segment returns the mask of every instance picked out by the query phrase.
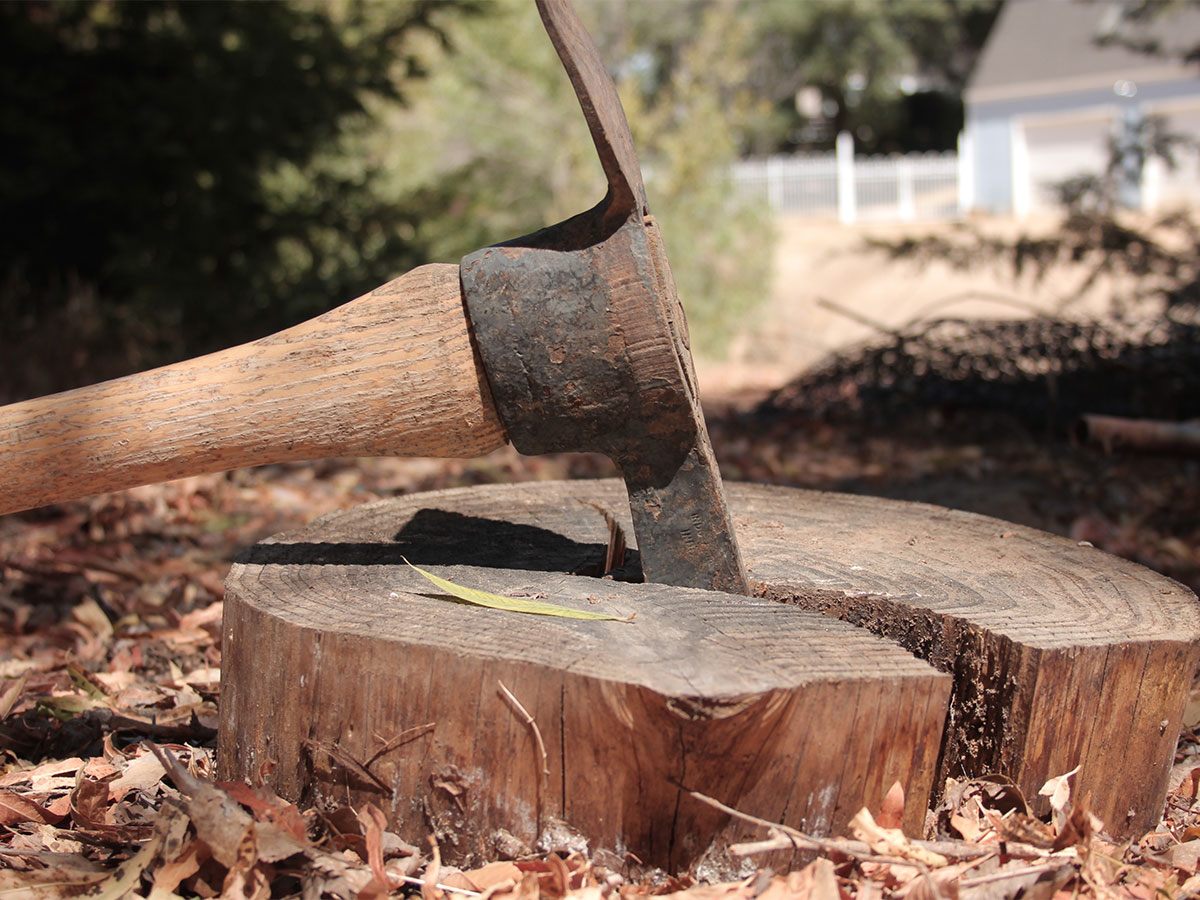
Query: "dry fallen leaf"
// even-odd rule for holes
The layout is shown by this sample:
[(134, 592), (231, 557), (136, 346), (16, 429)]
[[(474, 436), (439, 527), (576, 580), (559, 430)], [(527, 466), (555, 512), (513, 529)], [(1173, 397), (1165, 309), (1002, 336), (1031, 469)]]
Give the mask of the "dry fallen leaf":
[(849, 826), (851, 833), (858, 839), (868, 844), (873, 851), (881, 855), (909, 859), (933, 868), (947, 865), (949, 861), (945, 856), (912, 844), (899, 829), (890, 829), (879, 826), (868, 809), (864, 807), (851, 819)]
[(1156, 861), (1172, 867), (1187, 871), (1191, 875), (1196, 875), (1200, 865), (1200, 840), (1191, 840), (1185, 842), (1171, 845), (1163, 852), (1150, 856)]
[(22, 694), (28, 681), (29, 673), (25, 672), (7, 683), (0, 692), (0, 720), (7, 717)]
[(11, 789), (3, 788), (0, 792), (0, 826), (9, 827), (28, 822), (47, 824), (54, 824), (62, 820), (66, 814), (56, 815), (46, 808)]
[(298, 840), (307, 842), (307, 829), (301, 814), (295, 805), (286, 801), (264, 788), (255, 788), (242, 782), (222, 782), (217, 785), (235, 801), (251, 811), (257, 822), (274, 824), (289, 833)]
[[(784, 877), (775, 877), (762, 893), (755, 900), (808, 900), (812, 892), (813, 882), (813, 865), (811, 864), (803, 869), (789, 873)], [(855, 900), (865, 900), (861, 894)]]
[(153, 890), (161, 894), (173, 895), (179, 888), (181, 883), (198, 872), (203, 861), (208, 858), (208, 854), (201, 841), (192, 840), (185, 845), (171, 858), (165, 861), (155, 870), (153, 878)]
[(32, 790), (41, 791), (50, 790), (58, 786), (74, 787), (75, 774), (85, 763), (79, 756), (60, 760), (50, 760), (37, 766), (22, 769), (18, 768), (12, 769), (0, 777), (0, 786), (11, 786), (28, 782)]
[(114, 802), (118, 802), (130, 791), (137, 790), (146, 791), (161, 781), (165, 771), (161, 762), (150, 752), (145, 752), (127, 763), (119, 775), (108, 783), (109, 798)]
[(238, 867), (246, 845), (254, 839), (253, 819), (221, 789), (212, 783), (195, 778), (165, 749), (150, 744), (151, 749), (186, 800), (186, 808), (198, 836), (207, 846), (212, 856), (226, 868), (232, 870)]
[[(164, 814), (149, 840), (145, 841), (132, 857), (107, 873), (103, 878), (98, 880), (90, 879), (82, 883), (73, 883), (66, 878), (57, 885), (58, 893), (49, 895), (66, 898), (75, 897), (85, 892), (88, 900), (120, 900), (130, 893), (140, 882), (142, 874), (151, 864), (157, 856), (172, 820)], [(48, 896), (39, 890), (40, 897)]]
[(1053, 819), (1056, 830), (1060, 832), (1065, 828), (1069, 812), (1068, 806), (1070, 802), (1070, 778), (1080, 770), (1078, 765), (1070, 771), (1058, 776), (1048, 779), (1039, 790), (1039, 795), (1048, 797), (1053, 813)]
[[(349, 502), (347, 494), (311, 467), (281, 468), (263, 485), (251, 474), (201, 479), (186, 487), (156, 486), (131, 499), (121, 495), (41, 513), (0, 536), (5, 554), (37, 565), (4, 570), (0, 678), (27, 680), (19, 691), (12, 679), (0, 683), (0, 705), (11, 698), (6, 737), (23, 741), (25, 727), (42, 729), (5, 758), (0, 786), (57, 816), (67, 815), (77, 773), (86, 786), (84, 808), (103, 831), (95, 832), (68, 819), (57, 826), (29, 821), (0, 833), (0, 890), (24, 898), (14, 878), (72, 883), (76, 887), (110, 886), (114, 868), (127, 863), (149, 831), (123, 831), (111, 822), (145, 822), (169, 809), (171, 788), (135, 777), (141, 756), (128, 761), (110, 753), (111, 769), (82, 759), (99, 752), (61, 739), (82, 728), (102, 727), (111, 739), (116, 719), (92, 716), (105, 706), (81, 684), (73, 693), (67, 662), (73, 652), (125, 718), (124, 725), (174, 722), (177, 704), (204, 702), (211, 720), (217, 666), (222, 562), (254, 540)], [(842, 900), (895, 900), (900, 891), (934, 900), (1012, 898), (1023, 900), (1156, 900), (1200, 894), (1200, 875), (1188, 874), (1200, 829), (1200, 809), (1192, 809), (1200, 784), (1200, 757), (1181, 749), (1160, 843), (1146, 849), (1103, 846), (1076, 806), (1054, 843), (1071, 836), (1071, 851), (1095, 848), (1082, 864), (1014, 858), (994, 881), (998, 867), (957, 863), (923, 876), (915, 866), (849, 862), (833, 853), (834, 886)], [(314, 842), (300, 853), (285, 857), (304, 839), (305, 821), (293, 805), (226, 786), (228, 796), (253, 814), (257, 874), (248, 869), (227, 886), (253, 896), (273, 871), (282, 892), (351, 900), (372, 880), (366, 841), (360, 835), (351, 853), (324, 827), (324, 816), (307, 815)], [(175, 846), (169, 836), (142, 875), (142, 887), (155, 886), (154, 900), (220, 895), (226, 871), (193, 833), (183, 805), (177, 818), (186, 835)], [(680, 900), (810, 900), (815, 867), (786, 875), (713, 886), (666, 882)], [(945, 816), (968, 841), (954, 845), (969, 851), (998, 845), (978, 804), (1006, 812), (1019, 794), (1013, 786), (975, 784), (972, 795)], [(650, 879), (617, 887), (573, 886), (569, 900), (641, 900), (654, 890)], [(412, 487), (449, 487), (448, 478), (488, 477), (461, 467), (422, 474), (420, 485), (391, 469), (380, 496)], [(547, 868), (496, 892), (495, 900), (537, 899), (552, 876)], [(1018, 840), (1055, 838), (1041, 822), (1020, 816), (1000, 834), (1014, 851)], [(738, 452), (738, 464), (771, 475), (782, 463), (765, 463), (760, 450), (784, 446), (779, 437), (758, 436), (758, 447)], [(21, 586), (49, 589), (62, 600), (63, 621), (47, 621), (48, 610), (20, 595)], [(561, 474), (557, 461), (504, 462), (521, 476)], [(832, 455), (822, 452), (820, 465), (839, 465), (842, 478), (854, 459), (839, 432)], [(885, 465), (900, 471), (923, 451), (908, 447)], [(1136, 540), (1141, 552), (1153, 555), (1158, 542), (1149, 529)], [(777, 453), (789, 465), (811, 466), (816, 456)], [(157, 683), (168, 671), (186, 691)], [(38, 889), (36, 899), (59, 897), (57, 887)], [(291, 519), (282, 519), (276, 498), (284, 494)], [(1178, 487), (1194, 498), (1196, 488), (1181, 480)], [(1086, 873), (1086, 881), (1069, 882), (1071, 871)], [(883, 807), (875, 824), (892, 825)], [(133, 730), (135, 738), (171, 736)], [(377, 489), (362, 475), (364, 492)], [(1195, 565), (1183, 572), (1195, 583)], [(202, 764), (211, 755), (194, 748)], [(285, 837), (261, 826), (278, 825)], [(128, 734), (114, 744), (128, 749)], [(496, 877), (512, 869), (497, 864)], [(47, 761), (34, 767), (19, 760)]]
[(104, 640), (111, 638), (113, 631), (113, 627), (108, 617), (92, 597), (87, 597), (72, 610), (73, 617), (80, 623), (92, 631), (99, 639)]
[(812, 889), (809, 900), (840, 900), (840, 894), (833, 863), (829, 859), (821, 858), (812, 863), (813, 869)]
[(524, 875), (514, 862), (502, 861), (487, 864), (479, 868), (463, 872), (453, 873), (443, 879), (443, 883), (450, 886), (481, 892), (506, 884), (515, 886)]
[(905, 804), (904, 788), (900, 781), (895, 781), (885, 796), (880, 807), (880, 812), (876, 819), (876, 823), (884, 828), (895, 829), (902, 829)]
[(420, 890), (423, 900), (441, 900), (445, 895), (443, 890), (438, 886), (441, 867), (441, 855), (436, 839), (430, 836), (431, 856), (420, 885)]

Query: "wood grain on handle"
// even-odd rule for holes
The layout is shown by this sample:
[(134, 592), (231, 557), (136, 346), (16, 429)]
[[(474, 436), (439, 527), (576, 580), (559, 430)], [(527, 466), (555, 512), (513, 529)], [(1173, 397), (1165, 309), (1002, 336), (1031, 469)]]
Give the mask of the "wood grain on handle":
[(321, 316), (261, 340), (199, 358), (80, 389), (0, 407), (0, 514), (175, 478), (251, 465), (346, 456), (479, 456), (505, 444), (506, 437), (493, 406), (483, 369), (472, 345), (456, 265), (425, 265)]

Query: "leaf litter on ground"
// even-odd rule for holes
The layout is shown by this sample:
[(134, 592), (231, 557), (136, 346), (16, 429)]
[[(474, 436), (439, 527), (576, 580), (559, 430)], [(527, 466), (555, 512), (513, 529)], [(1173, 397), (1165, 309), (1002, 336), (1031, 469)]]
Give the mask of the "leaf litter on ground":
[[(1019, 898), (1152, 898), (1193, 893), (1200, 884), (1195, 853), (1148, 851), (1154, 836), (1121, 846), (1105, 839), (1092, 815), (1064, 799), (1065, 828), (1039, 822), (1045, 845), (1023, 844), (1012, 835), (1039, 831), (1012, 820), (1028, 815), (1007, 805), (1004, 814), (991, 807), (987, 791), (959, 791), (964, 806), (949, 818), (977, 821), (978, 835), (972, 840), (934, 834), (930, 840), (911, 839), (864, 809), (853, 820), (854, 840), (802, 837), (821, 848), (816, 857), (784, 875), (762, 870), (739, 881), (705, 884), (634, 869), (609, 856), (603, 865), (583, 853), (544, 851), (536, 856), (499, 860), (462, 872), (439, 864), (436, 852), (425, 852), (388, 830), (383, 812), (374, 806), (305, 812), (263, 787), (212, 781), (210, 751), (144, 742), (95, 761), (46, 764), (4, 776), (9, 788), (37, 785), (71, 801), (54, 824), (31, 812), (6, 818), (7, 838), (0, 843), (0, 895), (36, 898), (222, 896), (245, 898), (291, 895), (338, 898), (381, 898), (408, 890), (434, 900), (479, 896), (501, 900), (598, 900), (663, 895), (682, 900), (842, 900), (902, 898), (917, 900), (1015, 900)], [(894, 821), (896, 787), (876, 815), (883, 821)], [(793, 836), (793, 829), (765, 824), (767, 839)], [(749, 855), (768, 851), (765, 846), (735, 850)]]

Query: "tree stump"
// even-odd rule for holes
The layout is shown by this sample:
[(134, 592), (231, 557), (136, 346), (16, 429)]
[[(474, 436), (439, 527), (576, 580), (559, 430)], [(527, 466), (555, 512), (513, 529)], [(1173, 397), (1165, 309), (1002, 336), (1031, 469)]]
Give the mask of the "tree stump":
[(1047, 779), (1077, 767), (1072, 796), (1087, 802), (1115, 837), (1137, 837), (1158, 824), (1189, 689), (1200, 658), (1200, 603), (1180, 583), (1085, 544), (985, 516), (923, 504), (749, 485), (733, 485), (731, 501), (756, 593), (830, 614), (892, 640), (955, 678), (950, 713), (939, 761), (939, 779), (997, 773), (1013, 778), (1039, 814), (1048, 812), (1048, 800), (1036, 794)]
[[(285, 797), (316, 805), (373, 802), (410, 839), (436, 833), (444, 860), (467, 866), (522, 847), (552, 844), (568, 825), (600, 848), (672, 871), (737, 872), (724, 850), (732, 841), (763, 838), (762, 828), (730, 818), (682, 791), (695, 789), (740, 810), (821, 834), (842, 829), (862, 805), (876, 808), (896, 780), (905, 785), (910, 829), (919, 831), (931, 792), (951, 680), (888, 641), (826, 616), (764, 599), (571, 575), (603, 564), (610, 529), (593, 498), (628, 519), (621, 486), (560, 483), (520, 488), (446, 491), (366, 505), (259, 544), (244, 554), (229, 576), (225, 603), (219, 770), (222, 779), (264, 779)], [(458, 583), (636, 619), (599, 622), (519, 614), (448, 602), (402, 558)]]
[[(1009, 774), (1032, 801), (1044, 779), (1079, 766), (1075, 789), (1116, 835), (1136, 835), (1157, 821), (1198, 645), (1200, 614), (1194, 597), (1177, 583), (1090, 547), (991, 518), (919, 504), (753, 485), (726, 485), (743, 551), (759, 599), (583, 577), (602, 568), (611, 517), (633, 538), (621, 482), (592, 481), (480, 487), (409, 496), (341, 512), (251, 548), (234, 567), (227, 582), (219, 770), (224, 778), (268, 779), (283, 795), (316, 803), (374, 801), (407, 834), (435, 831), (449, 860), (492, 858), (505, 842), (531, 846), (564, 821), (601, 846), (671, 870), (728, 864), (727, 843), (763, 834), (680, 794), (680, 786), (706, 793), (743, 811), (819, 834), (840, 830), (860, 805), (876, 807), (893, 780), (907, 785), (909, 832), (918, 832), (926, 800), (947, 775)], [(553, 602), (637, 617), (634, 624), (553, 619), (447, 604), (400, 557), (459, 582), (501, 593), (545, 593)], [(502, 680), (538, 728), (498, 692)], [(621, 575), (638, 576), (634, 551)]]

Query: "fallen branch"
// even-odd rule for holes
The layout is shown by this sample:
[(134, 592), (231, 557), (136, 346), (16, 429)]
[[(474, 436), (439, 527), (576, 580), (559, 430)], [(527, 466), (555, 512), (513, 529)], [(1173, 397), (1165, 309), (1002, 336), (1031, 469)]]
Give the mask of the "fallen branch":
[[(741, 812), (697, 791), (687, 791), (691, 797), (743, 821), (759, 825), (774, 832), (774, 836), (763, 841), (734, 844), (729, 848), (734, 855), (745, 856), (766, 852), (795, 849), (839, 853), (859, 860), (917, 867), (913, 860), (885, 857), (875, 852), (868, 843), (858, 840), (816, 837), (787, 826)], [(952, 841), (911, 840), (913, 846), (953, 859), (968, 860), (995, 853), (996, 846)], [(1006, 842), (1005, 853), (1008, 857), (1026, 859), (1046, 859), (1051, 856), (1044, 850), (1013, 842)]]
[(831, 299), (823, 297), (816, 297), (817, 305), (834, 312), (858, 323), (882, 333), (898, 339), (902, 337), (901, 332), (878, 321)]
[(1074, 427), (1074, 435), (1081, 443), (1090, 441), (1100, 444), (1108, 454), (1118, 449), (1155, 453), (1174, 453), (1188, 455), (1200, 455), (1200, 421), (1175, 422), (1159, 420), (1127, 418), (1090, 414), (1081, 417)]

